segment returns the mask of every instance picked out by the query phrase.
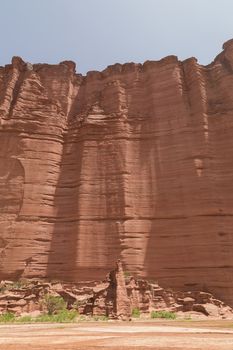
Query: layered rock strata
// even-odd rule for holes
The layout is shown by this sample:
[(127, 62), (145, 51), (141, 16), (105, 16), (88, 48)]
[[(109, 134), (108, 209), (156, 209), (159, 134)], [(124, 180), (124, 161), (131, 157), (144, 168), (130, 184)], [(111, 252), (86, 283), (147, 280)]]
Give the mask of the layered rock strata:
[(76, 310), (79, 315), (83, 315), (87, 317), (96, 317), (102, 319), (115, 319), (128, 321), (135, 317), (147, 318), (154, 315), (159, 318), (165, 314), (182, 318), (202, 319), (207, 317), (221, 319), (233, 319), (233, 309), (221, 301), (217, 299), (211, 294), (200, 291), (176, 292), (170, 289), (168, 290), (161, 288), (156, 282), (150, 283), (145, 280), (138, 280), (132, 277), (126, 278), (123, 287), (122, 283), (118, 284), (119, 274), (116, 270), (111, 272), (107, 279), (101, 282), (97, 281), (88, 282), (84, 285), (79, 283), (70, 283), (46, 282), (35, 280), (14, 282), (10, 281), (2, 281), (0, 285), (0, 314), (13, 313), (17, 316), (27, 315), (38, 316), (39, 314), (48, 313), (48, 308), (51, 309), (51, 303), (46, 302), (51, 297), (62, 297), (68, 310)]
[(0, 278), (48, 277), (72, 281), (102, 279), (115, 261), (120, 257), (127, 270), (139, 276), (156, 279), (164, 286), (171, 286), (175, 289), (192, 289), (209, 291), (232, 305), (233, 269), (233, 193), (232, 189), (233, 177), (232, 135), (233, 119), (233, 40), (224, 44), (224, 51), (208, 66), (199, 65), (194, 57), (181, 62), (173, 55), (158, 61), (148, 61), (143, 64), (117, 64), (109, 67), (102, 72), (89, 72), (86, 77), (76, 73), (74, 62), (66, 61), (57, 65), (39, 64), (26, 64), (18, 57), (13, 58), (12, 63), (0, 69)]

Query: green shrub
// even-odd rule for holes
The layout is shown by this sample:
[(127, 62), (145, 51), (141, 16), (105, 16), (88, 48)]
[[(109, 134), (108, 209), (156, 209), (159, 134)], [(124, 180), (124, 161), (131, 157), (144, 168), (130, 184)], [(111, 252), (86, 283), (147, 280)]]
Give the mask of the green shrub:
[(6, 288), (10, 290), (15, 289), (21, 289), (25, 287), (26, 286), (24, 281), (18, 280), (19, 281), (15, 281), (11, 284), (6, 286), (9, 288)]
[(38, 316), (34, 319), (34, 322), (39, 322), (37, 323), (44, 322), (54, 322), (52, 321), (54, 316), (55, 315), (44, 314), (42, 314)]
[(132, 317), (137, 318), (141, 317), (140, 316), (140, 312), (139, 308), (133, 308), (132, 313)]
[(58, 312), (59, 311), (66, 309), (67, 305), (67, 304), (62, 297), (58, 296), (55, 296), (48, 294), (44, 296), (44, 301), (43, 301), (48, 311), (48, 314), (51, 315)]
[(93, 316), (93, 320), (96, 321), (107, 321), (108, 319), (108, 317), (104, 315), (100, 316)]
[(34, 318), (29, 315), (24, 316), (16, 318), (14, 314), (9, 312), (0, 315), (0, 323), (15, 323), (13, 322), (22, 323), (30, 323), (39, 322), (43, 323), (44, 322), (57, 323), (61, 323), (74, 322), (77, 316), (79, 315), (76, 310), (69, 310), (66, 309), (58, 311), (56, 314), (43, 314), (38, 316)]
[(30, 323), (34, 321), (32, 317), (28, 315), (24, 316), (23, 316), (16, 319), (16, 322), (23, 323)]
[(78, 321), (86, 321), (87, 319), (84, 315), (80, 315), (82, 316), (79, 316)]
[(55, 314), (44, 314), (40, 315), (34, 319), (34, 322), (43, 322), (60, 323), (73, 322), (78, 315), (78, 313), (74, 310), (68, 311), (70, 310), (63, 309), (65, 310), (61, 310)]
[(152, 311), (151, 314), (151, 318), (156, 318), (171, 319), (176, 319), (176, 313), (168, 311), (160, 310), (162, 311)]
[(69, 310), (71, 311), (64, 309), (66, 310), (62, 310), (55, 315), (53, 315), (54, 319), (54, 322), (62, 323), (65, 322), (69, 322), (74, 321), (78, 314), (76, 310)]
[(6, 286), (0, 286), (0, 293), (4, 293), (6, 290), (7, 292), (7, 290)]
[(124, 271), (124, 276), (126, 279), (132, 276), (130, 272), (126, 271)]
[(0, 315), (0, 323), (4, 323), (13, 322), (15, 321), (15, 315), (12, 313), (10, 312), (6, 312)]

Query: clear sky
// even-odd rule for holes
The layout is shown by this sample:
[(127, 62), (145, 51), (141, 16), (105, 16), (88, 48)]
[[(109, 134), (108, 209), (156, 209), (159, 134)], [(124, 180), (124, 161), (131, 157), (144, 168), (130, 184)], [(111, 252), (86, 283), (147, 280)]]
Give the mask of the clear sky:
[(197, 57), (200, 63), (209, 64), (221, 50), (223, 42), (233, 37), (233, 0), (0, 0), (0, 66), (10, 63), (12, 55), (20, 56), (26, 61), (33, 63), (57, 63), (63, 60), (72, 60), (76, 62), (78, 72), (85, 73), (89, 70), (102, 70), (109, 64), (129, 62), (143, 62), (147, 60), (156, 60), (171, 54), (177, 55), (181, 60), (193, 56)]

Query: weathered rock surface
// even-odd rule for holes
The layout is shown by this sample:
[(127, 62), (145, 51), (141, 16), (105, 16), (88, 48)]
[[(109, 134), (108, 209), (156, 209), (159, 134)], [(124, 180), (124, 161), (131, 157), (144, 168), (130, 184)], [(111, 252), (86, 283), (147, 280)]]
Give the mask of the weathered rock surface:
[(109, 67), (102, 72), (89, 72), (85, 77), (75, 73), (75, 64), (68, 61), (55, 65), (40, 64), (30, 65), (15, 57), (10, 64), (0, 69), (0, 278), (47, 277), (70, 281), (102, 279), (115, 261), (120, 257), (126, 269), (142, 277), (156, 278), (162, 286), (171, 286), (175, 289), (187, 289), (206, 290), (233, 305), (233, 232), (233, 193), (232, 189), (233, 177), (232, 135), (233, 119), (233, 40), (224, 44), (224, 51), (208, 66), (200, 66), (194, 57), (181, 62), (173, 55), (156, 62), (117, 64)]
[(120, 263), (118, 263), (116, 269), (110, 272), (105, 281), (90, 281), (83, 285), (79, 283), (63, 283), (49, 282), (45, 283), (37, 280), (26, 280), (15, 283), (8, 281), (2, 281), (0, 285), (0, 313), (12, 312), (19, 316), (24, 314), (37, 315), (40, 313), (48, 312), (48, 304), (45, 299), (49, 295), (62, 297), (66, 303), (68, 309), (72, 309), (77, 310), (79, 314), (89, 317), (95, 316), (121, 320), (130, 320), (133, 316), (136, 309), (137, 315), (143, 317), (150, 317), (151, 311), (165, 311), (174, 313), (179, 317), (184, 318), (188, 317), (197, 318), (233, 319), (233, 309), (221, 301), (217, 299), (211, 294), (200, 291), (176, 292), (170, 289), (168, 290), (162, 288), (156, 283), (150, 283), (145, 280), (139, 280), (132, 277), (125, 277)]
[(130, 318), (131, 314), (131, 308), (130, 301), (127, 294), (127, 290), (126, 286), (124, 273), (121, 261), (120, 260), (117, 262), (117, 266), (116, 268), (114, 281), (116, 286), (116, 314), (118, 318), (119, 319), (126, 320)]

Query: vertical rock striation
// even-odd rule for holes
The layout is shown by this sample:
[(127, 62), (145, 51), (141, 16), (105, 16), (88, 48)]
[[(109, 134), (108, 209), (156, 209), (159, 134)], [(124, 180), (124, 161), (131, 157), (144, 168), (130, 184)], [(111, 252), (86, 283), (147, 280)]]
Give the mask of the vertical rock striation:
[(131, 316), (131, 309), (130, 300), (128, 296), (127, 291), (125, 277), (121, 262), (122, 261), (118, 260), (116, 270), (114, 271), (115, 273), (116, 294), (116, 312), (118, 319), (125, 320), (129, 320)]
[(233, 123), (233, 40), (224, 44), (223, 50), (209, 66), (200, 66), (194, 57), (181, 62), (173, 55), (158, 61), (148, 61), (143, 64), (117, 64), (110, 66), (102, 72), (89, 72), (86, 77), (75, 73), (74, 62), (66, 61), (56, 65), (38, 64), (30, 65), (15, 57), (10, 65), (0, 68), (0, 278), (39, 277), (59, 278), (65, 280), (84, 280), (102, 278), (119, 257), (128, 270), (140, 276), (158, 280), (161, 285), (182, 289), (198, 289), (209, 291), (232, 305), (233, 269), (233, 194), (231, 190), (233, 181), (232, 131)]

